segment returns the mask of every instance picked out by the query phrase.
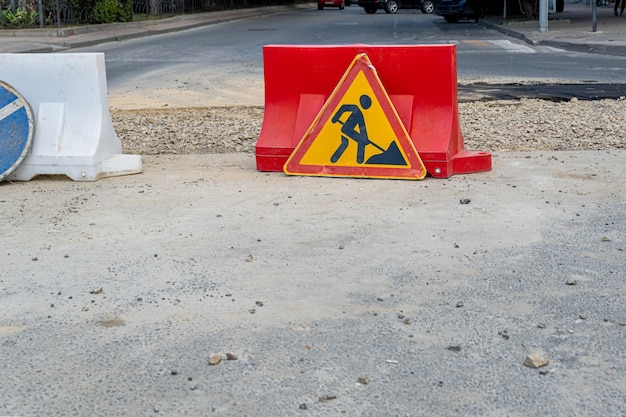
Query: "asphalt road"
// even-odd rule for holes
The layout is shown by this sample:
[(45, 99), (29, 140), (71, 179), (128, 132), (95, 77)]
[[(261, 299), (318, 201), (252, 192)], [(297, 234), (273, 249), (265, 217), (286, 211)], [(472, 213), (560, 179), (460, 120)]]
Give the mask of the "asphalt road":
[[(74, 51), (105, 51), (109, 92), (113, 99), (126, 95), (141, 96), (141, 103), (157, 102), (159, 97), (166, 97), (170, 105), (190, 99), (196, 105), (263, 105), (263, 65), (262, 46), (268, 44), (432, 44), (453, 43), (457, 45), (458, 63), (457, 69), (461, 99), (466, 91), (486, 97), (502, 98), (530, 95), (550, 96), (557, 99), (580, 94), (584, 98), (617, 97), (624, 95), (623, 70), (626, 66), (626, 57), (595, 55), (570, 52), (542, 46), (532, 46), (470, 22), (451, 25), (438, 16), (424, 14), (417, 10), (402, 10), (396, 15), (381, 14), (367, 15), (358, 7), (349, 7), (340, 13), (336, 10), (301, 9), (169, 34), (106, 44)], [(497, 91), (493, 88), (467, 85), (486, 83), (500, 86)], [(536, 87), (518, 87), (524, 85), (551, 85), (546, 91)]]

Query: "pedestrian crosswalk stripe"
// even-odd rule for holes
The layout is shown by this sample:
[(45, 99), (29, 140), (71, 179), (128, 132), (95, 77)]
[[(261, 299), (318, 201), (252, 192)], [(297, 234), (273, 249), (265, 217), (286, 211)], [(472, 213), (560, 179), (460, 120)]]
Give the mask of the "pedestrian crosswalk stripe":
[(516, 53), (531, 54), (537, 52), (533, 48), (519, 43), (514, 43), (509, 40), (488, 40), (489, 43), (499, 47), (509, 52)]
[(502, 40), (498, 39), (494, 40), (467, 39), (463, 40), (447, 40), (440, 43), (459, 45), (461, 49), (468, 49), (470, 48), (474, 50), (479, 49), (483, 49), (493, 51), (500, 49), (510, 53), (521, 54), (530, 54), (537, 53), (537, 50), (529, 46), (519, 43), (513, 42), (509, 40)]

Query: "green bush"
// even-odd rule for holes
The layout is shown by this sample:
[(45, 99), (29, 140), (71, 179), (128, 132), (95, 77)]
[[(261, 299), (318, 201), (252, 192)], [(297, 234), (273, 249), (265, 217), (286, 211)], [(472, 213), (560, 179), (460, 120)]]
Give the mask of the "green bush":
[(29, 10), (18, 10), (14, 12), (8, 9), (6, 10), (0, 10), (0, 26), (14, 27), (21, 28), (34, 26), (36, 23), (37, 13)]
[(102, 23), (127, 22), (132, 20), (133, 15), (132, 10), (132, 0), (98, 0), (95, 5), (92, 11), (90, 21), (97, 24)]

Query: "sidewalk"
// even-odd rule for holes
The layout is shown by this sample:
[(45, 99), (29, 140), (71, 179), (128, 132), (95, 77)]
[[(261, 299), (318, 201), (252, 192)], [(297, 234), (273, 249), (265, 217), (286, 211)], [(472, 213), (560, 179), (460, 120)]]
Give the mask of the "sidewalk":
[(593, 32), (592, 11), (592, 5), (587, 6), (583, 3), (576, 4), (566, 4), (563, 12), (551, 15), (548, 24), (548, 32), (539, 32), (539, 22), (517, 18), (503, 21), (502, 18), (490, 17), (481, 21), (482, 25), (499, 31), (509, 36), (523, 40), (529, 44), (549, 46), (572, 51), (606, 54), (611, 55), (626, 56), (626, 17), (614, 17), (613, 3), (607, 6), (597, 6), (596, 32)]
[[(102, 25), (83, 26), (71, 28), (53, 29), (0, 30), (0, 53), (41, 52), (50, 52), (95, 45), (104, 42), (128, 39), (181, 30), (211, 24), (277, 12), (289, 6), (255, 8), (185, 15), (162, 20)], [(517, 18), (503, 21), (501, 17), (491, 17), (481, 20), (481, 24), (534, 45), (544, 45), (574, 51), (626, 56), (626, 17), (621, 18), (613, 16), (613, 5), (597, 7), (597, 25), (596, 32), (592, 32), (592, 7), (580, 2), (576, 4), (566, 4), (564, 12), (553, 15), (548, 23), (548, 32), (539, 32), (539, 22)]]
[(0, 31), (0, 53), (25, 53), (52, 52), (95, 45), (106, 42), (124, 40), (189, 29), (206, 25), (259, 16), (278, 12), (290, 6), (272, 6), (268, 7), (231, 10), (183, 15), (165, 19), (137, 22), (91, 25), (55, 29), (27, 29), (5, 30)]

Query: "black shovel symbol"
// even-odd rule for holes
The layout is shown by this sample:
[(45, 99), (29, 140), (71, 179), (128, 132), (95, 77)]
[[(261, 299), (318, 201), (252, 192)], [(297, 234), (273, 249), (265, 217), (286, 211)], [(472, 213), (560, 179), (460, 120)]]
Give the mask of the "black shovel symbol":
[[(352, 104), (346, 104), (341, 106), (332, 119), (332, 123), (339, 123), (341, 126), (341, 143), (330, 159), (331, 163), (336, 163), (346, 150), (349, 144), (349, 138), (357, 142), (357, 164), (364, 164), (365, 149), (366, 145), (372, 145), (382, 153), (371, 156), (365, 163), (371, 165), (402, 165), (406, 166), (407, 164), (396, 142), (394, 140), (386, 150), (369, 139), (363, 114), (359, 106)], [(371, 105), (371, 98), (366, 95), (362, 95), (359, 100), (362, 108), (366, 111)], [(342, 115), (349, 112), (348, 118), (344, 121), (340, 120)]]

